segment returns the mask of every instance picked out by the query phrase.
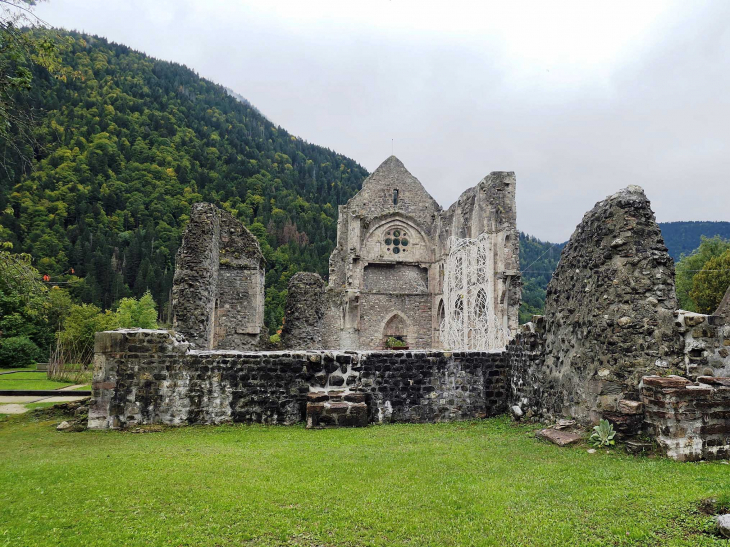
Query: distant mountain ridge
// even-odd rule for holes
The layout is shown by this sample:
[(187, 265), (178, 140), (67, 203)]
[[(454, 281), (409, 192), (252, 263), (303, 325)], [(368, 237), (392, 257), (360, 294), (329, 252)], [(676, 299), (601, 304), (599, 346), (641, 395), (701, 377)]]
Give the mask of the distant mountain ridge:
[(730, 239), (730, 222), (714, 221), (680, 221), (676, 222), (659, 223), (666, 244), (672, 257), (676, 263), (681, 257), (681, 255), (688, 255), (700, 245), (702, 236), (711, 237), (718, 235), (724, 239)]
[[(546, 289), (559, 260), (564, 243), (557, 244), (543, 241), (529, 235), (520, 233), (520, 263), (522, 271), (523, 297), (520, 312), (520, 322), (529, 321), (532, 314), (543, 314)], [(730, 222), (694, 221), (659, 223), (670, 255), (676, 262), (684, 255), (688, 255), (700, 245), (702, 236), (710, 238), (718, 235), (725, 239), (730, 239)]]

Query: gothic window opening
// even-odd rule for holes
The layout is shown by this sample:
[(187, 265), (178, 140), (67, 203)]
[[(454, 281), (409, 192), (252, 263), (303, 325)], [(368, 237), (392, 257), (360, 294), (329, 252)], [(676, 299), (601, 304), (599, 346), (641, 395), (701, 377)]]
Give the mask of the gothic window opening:
[(398, 189), (394, 189), (393, 192), (393, 204), (396, 205), (398, 204), (399, 194), (399, 193)]

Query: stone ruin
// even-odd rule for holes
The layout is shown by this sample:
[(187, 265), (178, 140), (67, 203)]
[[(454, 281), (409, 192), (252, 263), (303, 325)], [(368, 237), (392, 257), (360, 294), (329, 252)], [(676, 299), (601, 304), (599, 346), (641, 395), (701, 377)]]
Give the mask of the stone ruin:
[[(551, 422), (568, 417), (585, 426), (607, 418), (624, 440), (648, 433), (669, 456), (682, 461), (730, 457), (730, 322), (727, 317), (728, 295), (714, 316), (677, 310), (673, 266), (645, 194), (633, 185), (598, 203), (582, 220), (564, 250), (548, 290), (545, 313), (517, 329), (516, 314), (519, 303), (518, 242), (514, 210), (514, 175), (494, 172), (443, 212), (396, 158), (389, 158), (365, 183), (362, 192), (340, 209), (337, 247), (331, 257), (329, 286), (317, 274), (301, 273), (291, 278), (282, 338), (286, 351), (255, 351), (262, 328), (263, 260), (254, 237), (225, 213), (205, 204), (195, 205), (178, 259), (174, 295), (176, 334), (166, 331), (127, 330), (97, 333), (93, 403), (88, 420), (91, 428), (120, 428), (153, 423), (172, 424), (247, 422), (291, 424), (305, 420), (309, 427), (357, 426), (397, 421), (420, 422), (471, 419), (511, 412), (524, 418)], [(494, 314), (509, 333), (505, 346), (489, 351), (443, 349), (440, 327), (446, 314), (444, 282), (451, 238), (491, 238), (486, 284), (493, 289)], [(387, 335), (401, 338), (411, 348), (388, 350), (382, 346)], [(463, 293), (473, 286), (468, 272), (462, 277)]]
[(372, 350), (385, 349), (388, 338), (394, 338), (410, 349), (442, 348), (441, 326), (450, 310), (445, 307), (444, 267), (450, 250), (450, 238), (475, 238), (479, 236), (485, 241), (480, 289), (483, 294), (484, 314), (495, 320), (501, 329), (493, 332), (492, 346), (505, 347), (505, 337), (496, 337), (497, 332), (517, 332), (521, 289), (519, 266), (519, 234), (516, 227), (515, 176), (510, 172), (493, 172), (464, 194), (445, 212), (416, 179), (395, 156), (391, 156), (366, 179), (360, 192), (339, 209), (337, 243), (329, 261), (329, 286), (309, 281), (306, 286), (317, 294), (305, 296), (300, 279), (292, 279), (287, 309), (294, 309), (304, 300), (320, 306), (306, 317), (308, 330), (318, 333), (316, 340), (307, 336), (297, 336), (291, 331), (283, 338), (287, 348), (310, 349)]
[(182, 244), (177, 253), (172, 293), (173, 329), (198, 349), (253, 349), (260, 346), (260, 338), (264, 333), (264, 305), (265, 261), (257, 240), (246, 228), (229, 213), (207, 203), (196, 203), (191, 207), (190, 220), (183, 234)]

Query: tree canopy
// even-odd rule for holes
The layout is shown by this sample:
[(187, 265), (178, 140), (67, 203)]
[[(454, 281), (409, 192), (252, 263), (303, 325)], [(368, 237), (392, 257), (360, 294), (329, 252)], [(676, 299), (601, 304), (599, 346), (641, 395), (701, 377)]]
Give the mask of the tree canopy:
[[(42, 66), (30, 65), (33, 87), (20, 99), (39, 121), (34, 135), (40, 146), (23, 145), (34, 161), (34, 171), (26, 173), (17, 162), (9, 177), (0, 178), (0, 241), (32, 256), (38, 270), (56, 280), (80, 279), (70, 289), (75, 299), (107, 310), (124, 297), (141, 297), (148, 291), (159, 305), (162, 319), (169, 319), (169, 301), (175, 257), (192, 203), (206, 200), (230, 212), (250, 228), (260, 241), (267, 263), (266, 286), (266, 324), (273, 332), (281, 325), (288, 278), (301, 269), (328, 275), (328, 258), (335, 241), (338, 207), (357, 191), (368, 172), (352, 160), (323, 147), (312, 145), (274, 125), (252, 106), (233, 97), (226, 89), (202, 78), (182, 65), (157, 60), (97, 37), (68, 32), (59, 61), (70, 76), (63, 82)], [(0, 147), (12, 152), (0, 134)]]

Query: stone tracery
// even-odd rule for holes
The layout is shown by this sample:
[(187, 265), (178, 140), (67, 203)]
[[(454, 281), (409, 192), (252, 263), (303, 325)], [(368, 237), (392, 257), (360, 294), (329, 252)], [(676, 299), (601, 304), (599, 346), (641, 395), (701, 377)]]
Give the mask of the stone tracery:
[(499, 319), (495, 313), (494, 298), (494, 283), (490, 272), (494, 271), (494, 256), (490, 234), (484, 233), (474, 239), (453, 237), (449, 239), (449, 253), (446, 259), (444, 289), (444, 316), (440, 324), (440, 338), (445, 348), (457, 350), (491, 350), (504, 348), (510, 339), (510, 332)]

